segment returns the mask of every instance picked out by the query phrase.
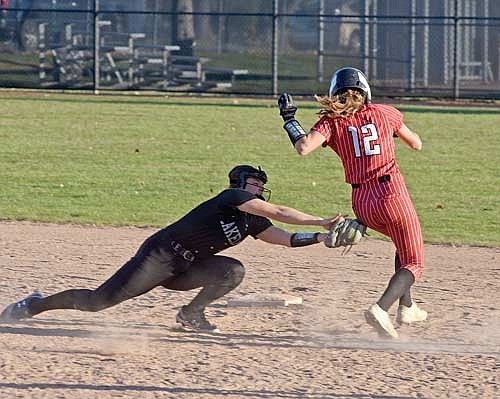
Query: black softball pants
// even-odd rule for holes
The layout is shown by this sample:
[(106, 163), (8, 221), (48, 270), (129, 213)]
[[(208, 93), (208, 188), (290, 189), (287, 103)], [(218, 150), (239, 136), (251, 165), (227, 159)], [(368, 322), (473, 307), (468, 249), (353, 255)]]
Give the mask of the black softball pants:
[(169, 247), (170, 240), (163, 229), (146, 240), (135, 255), (112, 276), (96, 289), (69, 289), (41, 299), (31, 301), (29, 310), (32, 316), (45, 311), (57, 309), (74, 309), (95, 312), (111, 307), (131, 298), (139, 296), (159, 286), (172, 290), (185, 291), (203, 287), (187, 307), (192, 311), (202, 310), (209, 304), (237, 287), (243, 279), (245, 272), (244, 267), (240, 261), (226, 256), (214, 255), (192, 262), (188, 262), (171, 251)]

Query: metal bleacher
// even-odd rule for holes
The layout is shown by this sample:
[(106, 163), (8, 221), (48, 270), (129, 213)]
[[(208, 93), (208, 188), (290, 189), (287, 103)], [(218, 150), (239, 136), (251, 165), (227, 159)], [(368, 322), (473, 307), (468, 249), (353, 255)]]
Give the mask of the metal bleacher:
[[(147, 44), (145, 33), (129, 33), (117, 40), (116, 33), (101, 31), (99, 38), (98, 55), (99, 71), (97, 84), (95, 83), (92, 71), (96, 61), (95, 46), (85, 45), (82, 39), (76, 32), (72, 32), (71, 25), (66, 26), (65, 43), (54, 46), (48, 46), (45, 39), (45, 24), (39, 24), (39, 81), (46, 87), (64, 87), (85, 88), (91, 86), (101, 88), (120, 89), (149, 88), (155, 90), (171, 90), (191, 88), (198, 91), (213, 90), (228, 90), (234, 86), (238, 77), (248, 74), (248, 70), (227, 68), (209, 65), (211, 60), (205, 57), (179, 54), (180, 45), (153, 45)], [(100, 26), (110, 26), (110, 21), (100, 21)], [(118, 42), (124, 45), (113, 45)]]

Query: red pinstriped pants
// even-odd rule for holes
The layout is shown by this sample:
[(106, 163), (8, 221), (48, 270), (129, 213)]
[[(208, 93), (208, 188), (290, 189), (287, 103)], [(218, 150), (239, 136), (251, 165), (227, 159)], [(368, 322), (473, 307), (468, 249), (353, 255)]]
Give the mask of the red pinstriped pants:
[(357, 218), (370, 228), (390, 237), (395, 246), (401, 262), (401, 267), (410, 270), (417, 281), (421, 277), (424, 265), (424, 250), (423, 239), (419, 220), (401, 174), (391, 175), (391, 181), (380, 182), (376, 179), (352, 189), (352, 206)]

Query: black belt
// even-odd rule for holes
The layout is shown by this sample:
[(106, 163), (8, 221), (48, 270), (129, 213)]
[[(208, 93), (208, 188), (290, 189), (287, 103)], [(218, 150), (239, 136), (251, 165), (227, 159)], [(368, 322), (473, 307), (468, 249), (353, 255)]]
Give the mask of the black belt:
[[(377, 179), (379, 183), (388, 182), (391, 180), (391, 176), (389, 175), (384, 175), (377, 178)], [(351, 184), (352, 188), (360, 188), (361, 186), (361, 184), (359, 183), (353, 183), (355, 184)]]
[(191, 251), (184, 248), (181, 244), (174, 240), (172, 240), (171, 243), (171, 247), (174, 252), (175, 253), (187, 261), (192, 262), (195, 260), (195, 256)]

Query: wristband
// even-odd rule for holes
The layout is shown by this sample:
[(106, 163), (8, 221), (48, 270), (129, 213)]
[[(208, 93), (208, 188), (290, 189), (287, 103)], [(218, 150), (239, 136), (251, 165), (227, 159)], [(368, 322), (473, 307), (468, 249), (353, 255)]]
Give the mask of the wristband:
[(318, 241), (319, 232), (315, 232), (317, 233), (296, 233), (292, 234), (290, 241), (291, 247), (299, 247), (311, 245), (316, 244), (320, 241)]
[(307, 135), (307, 134), (303, 128), (300, 124), (296, 119), (290, 119), (290, 120), (286, 122), (283, 126), (283, 127), (287, 132), (291, 142), (293, 146), (294, 146), (296, 142), (300, 140), (303, 137)]

